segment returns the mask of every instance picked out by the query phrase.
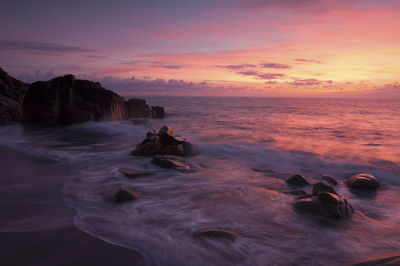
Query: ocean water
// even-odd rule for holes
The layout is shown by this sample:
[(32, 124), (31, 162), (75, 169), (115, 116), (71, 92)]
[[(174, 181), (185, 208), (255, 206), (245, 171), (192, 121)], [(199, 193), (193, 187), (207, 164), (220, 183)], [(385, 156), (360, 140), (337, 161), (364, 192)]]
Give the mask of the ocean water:
[[(68, 175), (54, 171), (54, 178), (65, 178), (61, 194), (67, 204), (76, 211), (73, 223), (83, 231), (113, 244), (139, 251), (144, 255), (149, 265), (343, 265), (369, 256), (400, 249), (400, 126), (400, 100), (388, 100), (296, 98), (150, 97), (145, 97), (149, 104), (166, 106), (166, 119), (134, 119), (126, 121), (87, 123), (58, 128), (14, 125), (0, 128), (0, 145), (30, 154), (70, 165)], [(323, 172), (334, 176), (341, 182), (336, 189), (339, 194), (347, 198), (358, 212), (349, 220), (328, 219), (296, 213), (293, 209), (294, 196), (281, 193), (290, 189), (284, 181), (297, 172), (316, 181)], [(190, 174), (159, 168), (151, 163), (151, 158), (129, 156), (130, 152), (150, 129), (157, 129), (168, 124), (176, 134), (192, 138), (199, 146), (199, 153), (186, 159), (200, 167)], [(382, 188), (375, 194), (366, 196), (354, 195), (342, 182), (352, 175), (361, 172), (371, 173), (379, 179)], [(212, 239), (200, 241), (192, 237), (192, 233), (203, 228), (220, 228), (237, 232), (241, 235), (233, 242)], [(113, 203), (113, 196), (120, 187), (132, 188), (143, 196), (137, 201), (118, 205)], [(122, 167), (148, 171), (153, 175), (131, 180), (125, 177), (117, 171)]]

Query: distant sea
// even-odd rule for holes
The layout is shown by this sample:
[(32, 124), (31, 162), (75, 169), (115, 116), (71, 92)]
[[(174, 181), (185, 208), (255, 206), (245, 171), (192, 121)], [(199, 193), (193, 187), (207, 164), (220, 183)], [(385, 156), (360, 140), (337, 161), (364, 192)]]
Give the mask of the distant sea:
[[(150, 265), (342, 265), (366, 257), (400, 249), (400, 105), (400, 100), (337, 99), (313, 98), (253, 98), (144, 96), (150, 105), (163, 105), (166, 111), (165, 119), (134, 119), (126, 121), (87, 123), (58, 128), (13, 125), (0, 128), (0, 145), (40, 157), (68, 164), (70, 168), (67, 175), (54, 170), (54, 178), (63, 179), (64, 185), (60, 195), (75, 212), (74, 223), (78, 228), (107, 242), (141, 252)], [(351, 220), (319, 220), (296, 213), (292, 209), (295, 196), (280, 193), (289, 189), (284, 181), (297, 172), (315, 180), (325, 172), (341, 181), (336, 190), (364, 215), (354, 215)], [(151, 158), (129, 156), (130, 151), (145, 137), (147, 130), (158, 129), (164, 125), (169, 125), (177, 135), (189, 137), (198, 143), (199, 153), (187, 158), (189, 162), (201, 165), (200, 169), (192, 173), (183, 173), (159, 168), (151, 163)], [(371, 173), (380, 180), (382, 187), (374, 197), (360, 197), (349, 191), (342, 181), (359, 172)], [(192, 232), (204, 228), (221, 228), (237, 232), (242, 236), (233, 242), (213, 240), (198, 241), (191, 236)], [(137, 202), (116, 205), (112, 201), (113, 194), (121, 187), (129, 187), (143, 195)], [(150, 171), (154, 174), (131, 181), (118, 172), (121, 167)], [(2, 223), (2, 229), (28, 230), (36, 225), (28, 220), (17, 225)]]

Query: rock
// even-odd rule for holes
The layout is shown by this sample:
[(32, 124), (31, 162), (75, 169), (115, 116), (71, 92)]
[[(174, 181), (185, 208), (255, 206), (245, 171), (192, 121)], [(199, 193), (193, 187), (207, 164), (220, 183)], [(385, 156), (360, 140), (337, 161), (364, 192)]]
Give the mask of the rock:
[(112, 120), (120, 120), (125, 118), (124, 103), (124, 99), (113, 92), (105, 89), (99, 83), (86, 80), (76, 80), (73, 75), (66, 75), (66, 76), (55, 78), (49, 81), (41, 81), (31, 84), (26, 95), (24, 103), (24, 121), (49, 125), (64, 125), (89, 121)]
[(379, 184), (377, 179), (373, 175), (366, 173), (359, 173), (361, 174), (354, 175), (349, 179), (346, 182), (347, 185), (352, 188), (357, 189), (363, 189), (374, 190), (378, 189), (380, 185)]
[(213, 229), (205, 229), (192, 233), (193, 237), (198, 238), (207, 237), (205, 238), (222, 239), (233, 241), (240, 236), (238, 233), (231, 231), (223, 229), (217, 229), (211, 228)]
[(146, 137), (143, 141), (136, 146), (136, 149), (131, 152), (132, 155), (142, 155), (146, 156), (155, 155), (167, 155), (186, 156), (194, 154), (196, 152), (197, 148), (196, 144), (191, 140), (187, 138), (176, 136), (174, 136), (174, 133), (171, 127), (167, 126), (163, 126), (159, 131), (154, 130), (147, 132)]
[(352, 264), (352, 266), (391, 266), (400, 265), (400, 251), (394, 251), (396, 252), (392, 252), (381, 255), (366, 258)]
[(350, 218), (353, 212), (354, 212), (353, 208), (348, 201), (344, 198), (334, 193), (328, 192), (322, 190), (315, 195), (310, 197), (306, 197), (300, 198), (296, 201), (293, 208), (297, 211), (310, 213), (328, 217), (332, 217), (345, 219), (346, 218)]
[(136, 149), (131, 152), (131, 155), (144, 156), (150, 156), (158, 154), (161, 154), (162, 145), (159, 136), (155, 136), (149, 137), (147, 138), (139, 144), (137, 145)]
[(18, 122), (21, 120), (23, 111), (23, 101), (27, 91), (29, 84), (24, 83), (12, 77), (2, 69), (0, 67), (0, 124), (3, 124), (11, 122)]
[(150, 106), (146, 104), (145, 100), (134, 98), (132, 98), (125, 102), (125, 108), (126, 116), (130, 118), (145, 117), (152, 117), (152, 110)]
[(324, 216), (329, 216), (329, 214), (319, 198), (316, 196), (311, 196), (313, 197), (302, 198), (297, 200), (294, 205), (294, 210), (299, 211), (297, 212), (302, 212)]
[(120, 168), (122, 169), (119, 169), (119, 172), (126, 176), (128, 178), (132, 179), (144, 176), (150, 175), (152, 174), (148, 172), (144, 172), (128, 169), (124, 168)]
[(327, 192), (321, 192), (318, 196), (321, 201), (326, 209), (330, 216), (338, 218), (350, 218), (353, 212), (354, 212), (353, 208), (348, 202), (345, 198), (341, 197), (336, 194), (331, 193)]
[(152, 162), (157, 165), (164, 168), (169, 168), (177, 170), (181, 172), (187, 172), (191, 171), (191, 167), (186, 161), (186, 160), (181, 157), (177, 156), (169, 155), (161, 155), (157, 156), (154, 156)]
[(289, 185), (299, 186), (303, 186), (310, 185), (310, 183), (304, 176), (297, 174), (295, 175), (294, 175), (286, 181)]
[(336, 179), (332, 176), (327, 174), (323, 174), (320, 176), (320, 180), (321, 178), (324, 182), (325, 181), (330, 184), (335, 186), (339, 184), (338, 183)]
[(139, 198), (139, 194), (129, 189), (127, 189), (123, 188), (118, 191), (115, 196), (115, 200), (117, 203), (121, 203), (129, 201), (137, 200)]
[(329, 192), (337, 195), (337, 192), (328, 184), (326, 182), (322, 181), (323, 182), (318, 182), (313, 185), (313, 195), (317, 195), (322, 192)]
[(161, 106), (152, 106), (151, 109), (152, 113), (152, 117), (155, 118), (164, 118), (165, 116), (165, 111), (163, 107)]
[(285, 194), (289, 194), (299, 196), (305, 195), (307, 194), (306, 191), (299, 189), (295, 190), (287, 191), (282, 192)]
[(125, 102), (124, 98), (113, 92), (102, 87), (100, 83), (87, 80), (81, 80), (77, 79), (72, 75), (67, 75), (55, 78), (49, 81), (42, 81), (36, 82), (30, 85), (23, 105), (23, 121), (37, 123), (48, 125), (65, 125), (89, 121), (112, 120), (120, 120), (133, 117), (152, 117), (152, 110), (143, 99), (131, 99)]

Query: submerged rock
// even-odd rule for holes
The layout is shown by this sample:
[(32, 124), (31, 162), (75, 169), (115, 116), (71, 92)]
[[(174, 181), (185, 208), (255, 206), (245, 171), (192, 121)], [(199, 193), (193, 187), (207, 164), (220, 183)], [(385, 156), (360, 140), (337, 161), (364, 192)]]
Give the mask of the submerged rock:
[(192, 140), (183, 137), (175, 136), (173, 131), (171, 127), (167, 126), (163, 126), (159, 131), (155, 130), (152, 130), (146, 133), (146, 138), (136, 146), (136, 149), (131, 152), (131, 155), (145, 156), (158, 155), (167, 155), (186, 156), (194, 154), (196, 151), (196, 144)]
[(322, 192), (329, 192), (337, 195), (337, 192), (333, 189), (334, 188), (325, 182), (323, 180), (322, 182), (318, 182), (313, 185), (313, 195), (317, 195), (321, 193)]
[(18, 122), (21, 120), (23, 111), (23, 101), (27, 91), (29, 84), (24, 83), (12, 77), (2, 69), (0, 67), (0, 124), (11, 122)]
[(119, 172), (126, 176), (128, 178), (132, 179), (140, 177), (145, 176), (151, 175), (151, 173), (147, 172), (143, 172), (129, 169), (125, 168), (121, 168), (120, 170), (119, 168)]
[(311, 213), (320, 215), (333, 217), (340, 218), (350, 218), (353, 212), (354, 212), (353, 208), (348, 201), (344, 198), (338, 195), (334, 189), (330, 185), (323, 181), (317, 183), (313, 185), (313, 194), (314, 195), (300, 198), (295, 202), (294, 209), (298, 211)]
[(350, 187), (356, 189), (363, 189), (374, 190), (378, 189), (380, 185), (379, 184), (377, 179), (373, 175), (366, 173), (361, 173), (359, 174), (353, 175), (351, 178), (346, 181), (346, 184)]
[(204, 238), (223, 239), (233, 241), (240, 236), (238, 233), (231, 231), (223, 229), (220, 229), (212, 228), (210, 229), (205, 229), (197, 231), (192, 234), (194, 238), (199, 238), (206, 237)]
[(332, 176), (327, 174), (323, 174), (320, 176), (320, 180), (321, 178), (324, 182), (325, 181), (330, 184), (335, 186), (339, 184), (338, 183), (336, 179)]
[(115, 200), (117, 203), (121, 203), (129, 201), (137, 200), (139, 198), (139, 194), (129, 189), (123, 188), (118, 191), (115, 196)]
[(306, 186), (312, 184), (302, 175), (296, 174), (291, 177), (286, 181), (289, 185), (298, 186)]
[(193, 169), (192, 168), (186, 161), (186, 160), (181, 157), (172, 155), (157, 155), (159, 156), (154, 156), (152, 162), (157, 165), (164, 168), (169, 168), (174, 169), (181, 172), (189, 172)]
[(400, 251), (394, 251), (396, 252), (392, 252), (381, 255), (371, 257), (363, 259), (359, 261), (352, 264), (352, 266), (379, 266), (377, 265), (384, 266), (391, 266), (400, 265)]

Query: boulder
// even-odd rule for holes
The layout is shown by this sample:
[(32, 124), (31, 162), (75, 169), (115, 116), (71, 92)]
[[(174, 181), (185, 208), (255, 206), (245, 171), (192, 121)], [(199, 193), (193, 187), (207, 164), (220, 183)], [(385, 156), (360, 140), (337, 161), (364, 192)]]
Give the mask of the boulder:
[(318, 182), (314, 184), (313, 185), (313, 195), (318, 195), (322, 192), (329, 192), (337, 195), (337, 193), (330, 185), (323, 181), (322, 182)]
[(291, 177), (286, 181), (289, 185), (298, 186), (306, 186), (312, 184), (302, 175), (296, 174)]
[(328, 217), (332, 217), (345, 219), (346, 218), (350, 218), (354, 210), (348, 201), (344, 198), (332, 193), (323, 191), (316, 196), (306, 197), (298, 199), (294, 204), (294, 208), (296, 211), (310, 213)]
[(130, 169), (125, 168), (121, 168), (120, 170), (119, 168), (119, 172), (126, 176), (128, 178), (133, 179), (144, 176), (151, 175), (151, 173), (147, 172), (138, 171)]
[(157, 155), (159, 156), (154, 156), (152, 161), (154, 164), (164, 168), (169, 168), (174, 169), (181, 172), (189, 172), (193, 169), (192, 168), (186, 161), (186, 160), (181, 157), (177, 156), (169, 155)]
[(124, 189), (120, 189), (115, 195), (115, 200), (117, 203), (121, 203), (129, 201), (137, 200), (139, 198), (139, 194), (129, 189), (123, 188)]
[(152, 111), (150, 106), (146, 104), (145, 100), (134, 98), (132, 98), (125, 102), (125, 110), (127, 117), (133, 118), (140, 117), (152, 117)]
[(231, 231), (223, 229), (220, 229), (212, 228), (210, 229), (203, 229), (195, 232), (191, 235), (195, 238), (201, 238), (206, 237), (204, 238), (221, 239), (227, 240), (229, 241), (233, 241), (240, 236), (238, 233)]
[(351, 178), (346, 181), (346, 184), (350, 187), (356, 189), (361, 189), (374, 190), (378, 189), (380, 185), (379, 184), (377, 178), (370, 174), (366, 173), (361, 173), (359, 174), (353, 175)]
[(193, 141), (188, 138), (183, 137), (175, 136), (173, 131), (171, 127), (167, 126), (163, 126), (159, 131), (153, 130), (147, 132), (146, 137), (143, 141), (136, 145), (136, 149), (131, 152), (131, 155), (143, 156), (158, 155), (167, 155), (186, 156), (191, 155), (195, 153), (197, 149), (196, 145)]
[(29, 86), (29, 84), (24, 83), (12, 77), (2, 69), (0, 67), (0, 124), (12, 122), (18, 122), (21, 120), (23, 111), (23, 101)]
[(332, 176), (327, 174), (322, 174), (320, 177), (320, 179), (330, 184), (335, 186), (339, 184), (338, 183), (336, 179)]

